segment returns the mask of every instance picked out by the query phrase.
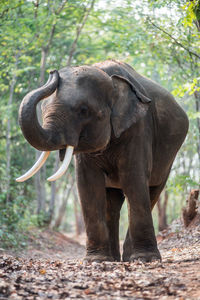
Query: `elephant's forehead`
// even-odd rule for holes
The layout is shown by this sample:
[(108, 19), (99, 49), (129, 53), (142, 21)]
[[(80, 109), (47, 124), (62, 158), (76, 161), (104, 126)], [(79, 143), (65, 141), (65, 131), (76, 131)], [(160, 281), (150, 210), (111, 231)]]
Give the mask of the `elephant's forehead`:
[(59, 71), (60, 78), (59, 87), (57, 93), (58, 97), (68, 102), (72, 102), (72, 103), (76, 102), (80, 99), (88, 99), (93, 97), (98, 98), (105, 98), (105, 95), (111, 90), (112, 86), (112, 81), (110, 77), (103, 71), (93, 67), (83, 66), (82, 67), (66, 68)]
[(69, 82), (63, 82), (58, 89), (56, 93), (56, 102), (61, 103), (65, 103), (68, 107), (72, 107), (77, 106), (83, 104), (92, 104), (93, 106), (97, 105), (98, 106), (100, 105), (101, 101), (97, 101), (97, 98), (99, 99), (99, 95), (98, 93), (98, 98), (95, 94), (95, 91), (92, 89), (81, 87), (76, 84), (76, 83), (67, 81)]
[(69, 82), (70, 84), (74, 83), (80, 85), (81, 85), (87, 82), (94, 81), (95, 81), (100, 84), (101, 83), (103, 82), (104, 84), (112, 82), (111, 81), (111, 79), (105, 72), (100, 69), (93, 66), (81, 66), (77, 67), (70, 67), (64, 68), (59, 71), (60, 78), (67, 83)]

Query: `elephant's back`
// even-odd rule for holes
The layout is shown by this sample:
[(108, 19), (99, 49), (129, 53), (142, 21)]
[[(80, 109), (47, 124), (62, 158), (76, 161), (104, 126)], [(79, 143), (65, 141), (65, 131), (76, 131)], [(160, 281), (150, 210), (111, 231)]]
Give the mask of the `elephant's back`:
[(166, 89), (161, 86), (157, 83), (141, 75), (132, 68), (132, 67), (125, 63), (123, 63), (124, 68), (145, 88), (147, 95), (152, 101), (155, 108), (156, 116), (157, 117), (158, 127), (160, 127), (161, 131), (166, 131), (167, 129), (166, 135), (179, 135), (184, 137), (188, 130), (188, 119), (186, 114), (180, 105), (176, 101), (171, 93)]
[(157, 83), (151, 80), (140, 74), (134, 69), (129, 65), (125, 63), (113, 60), (108, 60), (103, 62), (95, 64), (94, 66), (99, 68), (105, 72), (110, 76), (114, 75), (118, 75), (126, 77), (129, 81), (132, 77), (140, 83), (146, 91), (146, 95), (152, 100), (152, 106), (156, 115), (155, 118), (157, 121), (157, 125), (161, 132), (165, 132), (166, 136), (178, 135), (185, 136), (187, 132), (188, 128), (188, 120), (187, 116), (184, 111), (176, 101), (169, 91), (162, 87)]
[(152, 80), (140, 74), (132, 67), (126, 63), (114, 60), (106, 60), (106, 61), (94, 64), (93, 66), (97, 67), (106, 72), (109, 76), (116, 75), (122, 76), (128, 79), (129, 80), (131, 80), (131, 76), (132, 77), (140, 83), (145, 89), (148, 96), (148, 97), (152, 99), (150, 100), (159, 101), (160, 97), (160, 96), (165, 97), (169, 96), (170, 97), (171, 95), (167, 90)]

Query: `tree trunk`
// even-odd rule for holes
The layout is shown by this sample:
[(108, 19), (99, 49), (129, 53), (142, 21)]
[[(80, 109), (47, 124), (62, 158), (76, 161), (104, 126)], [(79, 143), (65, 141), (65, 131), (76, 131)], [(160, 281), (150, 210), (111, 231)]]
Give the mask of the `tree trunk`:
[[(46, 196), (46, 190), (45, 186), (46, 178), (46, 168), (44, 165), (42, 169), (41, 169), (36, 173), (35, 182), (37, 197), (38, 208), (37, 209), (37, 214), (41, 213), (45, 214)], [(42, 47), (41, 52), (40, 73), (39, 82), (40, 87), (44, 84), (45, 80), (46, 61), (53, 38), (55, 32), (55, 28), (56, 24), (53, 24), (52, 28), (51, 29), (49, 40), (46, 46)], [(41, 104), (40, 102), (37, 108), (38, 119), (41, 120)], [(36, 159), (38, 159), (40, 154), (40, 153), (37, 149), (36, 152)], [(53, 191), (55, 190), (50, 189)]]
[(157, 203), (158, 213), (158, 230), (161, 231), (167, 228), (168, 227), (167, 220), (167, 216), (166, 211), (168, 200), (168, 193), (165, 188), (164, 193), (164, 199), (162, 202), (162, 197), (160, 197)]
[(75, 220), (76, 236), (79, 236), (83, 231), (84, 233), (84, 223), (83, 218), (82, 211), (80, 211), (79, 206), (79, 202), (77, 194), (77, 191), (75, 187), (73, 188), (74, 204), (74, 210)]
[[(56, 181), (55, 181), (51, 183), (51, 196), (50, 200), (48, 213), (47, 216), (46, 224), (49, 225), (51, 224), (54, 213), (55, 204), (56, 192)], [(54, 174), (57, 170), (59, 166), (59, 158), (58, 151), (57, 153), (54, 164), (53, 172)]]
[(183, 208), (182, 213), (183, 220), (185, 227), (188, 227), (192, 221), (196, 216), (197, 215), (198, 203), (199, 190), (198, 189), (194, 190), (196, 189), (192, 190), (189, 196), (189, 197), (186, 202), (187, 202), (187, 207)]
[[(40, 213), (46, 214), (45, 213), (46, 193), (45, 182), (46, 169), (44, 165), (43, 168), (39, 170), (36, 174), (35, 178), (35, 182), (37, 197), (37, 204), (38, 202), (37, 212), (38, 216)], [(39, 85), (42, 86), (44, 83), (44, 77), (46, 65), (46, 57), (48, 53), (48, 52), (44, 50), (46, 48), (42, 48), (41, 53), (40, 73), (39, 81)], [(39, 103), (39, 104), (37, 107), (37, 111), (38, 119), (40, 122), (41, 124), (41, 103)], [(36, 150), (36, 160), (38, 159), (40, 155), (40, 151)]]
[[(45, 198), (46, 193), (45, 190), (45, 186), (41, 178), (41, 172), (38, 172), (35, 177), (35, 182), (37, 197), (37, 215), (42, 214), (40, 213), (45, 213), (45, 202), (46, 196)], [(36, 160), (38, 159), (40, 154), (39, 151), (36, 151)]]
[(73, 177), (71, 180), (70, 188), (69, 186), (64, 192), (64, 195), (66, 192), (66, 196), (63, 197), (61, 205), (58, 212), (58, 215), (55, 222), (54, 227), (56, 229), (58, 229), (60, 226), (62, 222), (63, 218), (65, 215), (67, 203), (70, 195), (73, 188), (73, 187), (75, 180)]
[(41, 56), (40, 69), (40, 73), (39, 84), (41, 87), (44, 83), (45, 81), (45, 77), (46, 61), (49, 50), (48, 47), (43, 47), (41, 50)]
[[(11, 156), (11, 117), (13, 98), (14, 94), (14, 90), (16, 82), (16, 72), (14, 71), (13, 77), (10, 86), (9, 98), (8, 103), (8, 116), (6, 134), (6, 176), (7, 180), (6, 187), (7, 192), (6, 199), (7, 204), (10, 200), (10, 179)], [(19, 54), (17, 54), (15, 58), (16, 59), (15, 64), (15, 69), (17, 69), (18, 60), (19, 58)]]
[(39, 5), (39, 0), (36, 0), (34, 4), (34, 17), (36, 20), (37, 17)]
[(67, 62), (67, 66), (70, 66), (72, 61), (73, 56), (76, 50), (77, 45), (78, 41), (78, 40), (83, 29), (89, 16), (89, 15), (93, 8), (95, 1), (96, 0), (92, 0), (90, 5), (88, 9), (86, 9), (86, 11), (84, 15), (81, 23), (76, 29), (76, 36), (72, 44), (69, 52), (69, 56)]
[[(37, 213), (40, 214), (41, 212), (45, 213), (46, 193), (45, 185), (46, 179), (46, 170), (45, 165), (36, 175), (35, 183), (37, 194), (37, 198), (38, 206)], [(41, 86), (45, 83), (45, 78), (46, 62), (53, 39), (55, 33), (56, 25), (56, 19), (55, 21), (52, 25), (51, 30), (49, 35), (49, 39), (46, 45), (44, 45), (41, 49), (41, 55), (40, 70), (39, 85)], [(55, 183), (51, 183), (51, 197), (49, 210), (50, 216), (50, 219), (52, 219), (54, 208), (55, 199), (56, 193), (56, 188)], [(60, 14), (64, 7), (67, 2), (67, 0), (63, 0), (60, 4), (57, 10), (58, 11), (53, 11), (55, 16)], [(42, 118), (41, 117), (40, 115), (41, 113), (40, 106), (38, 104), (38, 119)], [(39, 5), (39, 1), (36, 1), (35, 5), (37, 10)], [(36, 157), (38, 158), (39, 154), (37, 150), (36, 151)], [(35, 14), (35, 19), (37, 16), (37, 11)], [(47, 221), (48, 219), (49, 217), (47, 217)], [(56, 161), (55, 164), (57, 164)]]
[[(199, 159), (199, 170), (200, 168), (200, 117), (197, 117), (197, 122), (198, 134), (197, 147), (197, 151)], [(196, 92), (198, 91), (194, 92), (195, 101), (196, 111), (198, 113), (200, 113), (200, 92)]]

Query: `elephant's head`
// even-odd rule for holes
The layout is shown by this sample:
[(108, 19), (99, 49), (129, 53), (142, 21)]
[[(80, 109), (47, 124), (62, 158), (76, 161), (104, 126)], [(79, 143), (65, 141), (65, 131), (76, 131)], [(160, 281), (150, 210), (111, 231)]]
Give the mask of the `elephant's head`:
[[(138, 83), (117, 74), (110, 76), (99, 68), (95, 66), (83, 66), (81, 67), (69, 67), (56, 71), (50, 72), (49, 80), (45, 85), (40, 88), (33, 91), (26, 95), (21, 104), (19, 112), (19, 122), (23, 133), (28, 142), (37, 149), (44, 151), (40, 159), (28, 174), (17, 179), (17, 181), (23, 181), (34, 175), (45, 161), (50, 151), (55, 150), (60, 150), (61, 154), (67, 147), (66, 156), (63, 163), (69, 163), (70, 158), (74, 152), (94, 152), (105, 149), (111, 139), (111, 130), (118, 139), (123, 132), (145, 115), (150, 101), (144, 94), (143, 89)], [(39, 101), (48, 98), (43, 102), (42, 109), (42, 114), (43, 124), (41, 126), (37, 118), (36, 107)], [(63, 166), (62, 173), (67, 169)], [(53, 176), (50, 180), (58, 179)]]

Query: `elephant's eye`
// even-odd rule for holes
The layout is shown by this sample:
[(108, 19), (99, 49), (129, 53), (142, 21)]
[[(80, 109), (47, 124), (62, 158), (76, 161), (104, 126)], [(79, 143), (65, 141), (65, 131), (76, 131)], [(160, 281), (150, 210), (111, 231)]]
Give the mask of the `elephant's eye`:
[(89, 115), (89, 108), (85, 105), (84, 105), (80, 107), (79, 112), (79, 116), (83, 118), (87, 118)]

